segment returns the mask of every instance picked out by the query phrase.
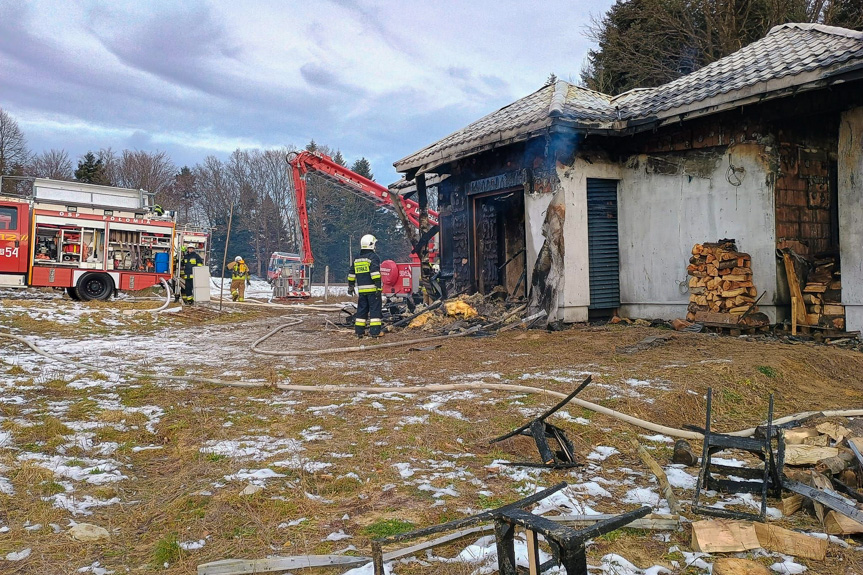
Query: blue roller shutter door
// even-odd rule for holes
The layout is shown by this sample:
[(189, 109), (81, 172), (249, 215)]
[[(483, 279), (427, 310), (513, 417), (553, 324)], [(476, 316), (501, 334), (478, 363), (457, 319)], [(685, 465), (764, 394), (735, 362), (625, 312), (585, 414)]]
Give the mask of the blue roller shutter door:
[(617, 209), (617, 180), (587, 178), (587, 185), (590, 302), (589, 309), (614, 309), (620, 307), (619, 264), (618, 216)]

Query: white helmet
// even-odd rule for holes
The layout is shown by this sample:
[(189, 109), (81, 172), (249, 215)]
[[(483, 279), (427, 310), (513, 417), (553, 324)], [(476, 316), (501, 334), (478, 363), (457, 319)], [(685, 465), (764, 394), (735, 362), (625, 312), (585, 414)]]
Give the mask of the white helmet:
[(377, 241), (376, 237), (370, 234), (367, 234), (362, 237), (360, 241), (360, 245), (361, 249), (369, 249), (374, 250)]
[(240, 256), (236, 256), (235, 258), (235, 262), (242, 262), (243, 260), (244, 259)]

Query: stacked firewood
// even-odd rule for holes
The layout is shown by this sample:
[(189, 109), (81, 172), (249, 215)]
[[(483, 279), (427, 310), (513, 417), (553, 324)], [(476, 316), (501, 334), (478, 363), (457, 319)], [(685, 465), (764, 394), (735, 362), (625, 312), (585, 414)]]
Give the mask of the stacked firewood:
[(745, 253), (738, 252), (734, 240), (722, 240), (717, 243), (696, 244), (693, 248), (688, 268), (690, 297), (687, 317), (688, 321), (694, 321), (698, 312), (726, 313), (739, 316), (750, 310), (755, 302), (757, 292), (752, 280), (751, 257)]
[(807, 279), (803, 292), (803, 300), (806, 306), (808, 324), (841, 329), (845, 329), (845, 312), (844, 307), (841, 303), (841, 274), (835, 257), (826, 257), (813, 261), (814, 266)]

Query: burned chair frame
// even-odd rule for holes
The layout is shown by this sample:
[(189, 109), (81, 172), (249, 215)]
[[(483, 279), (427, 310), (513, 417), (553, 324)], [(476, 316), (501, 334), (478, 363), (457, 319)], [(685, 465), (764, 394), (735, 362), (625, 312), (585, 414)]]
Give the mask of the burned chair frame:
[[(566, 436), (564, 430), (547, 422), (548, 418), (566, 405), (591, 382), (593, 376), (588, 376), (574, 391), (551, 408), (532, 420), (508, 433), (490, 440), (488, 444), (493, 444), (518, 435), (533, 437), (543, 463), (523, 462), (506, 463), (507, 465), (545, 468), (554, 469), (562, 469), (582, 466), (582, 464), (575, 461), (574, 448), (571, 442)], [(554, 440), (559, 446), (559, 450), (553, 450), (548, 440)]]
[[(701, 429), (691, 426), (686, 426), (704, 433), (701, 467), (691, 510), (700, 514), (737, 519), (764, 521), (766, 516), (768, 490), (776, 497), (780, 497), (782, 488), (785, 444), (782, 429), (773, 425), (774, 396), (770, 395), (766, 424), (763, 428), (763, 437), (742, 437), (711, 432), (712, 406), (712, 388), (708, 388), (705, 429)], [(735, 493), (743, 492), (761, 494), (760, 509), (758, 514), (740, 512), (702, 505), (699, 502), (703, 489)], [(715, 454), (727, 450), (736, 450), (751, 453), (763, 462), (763, 469), (736, 467), (715, 463), (711, 460)], [(716, 478), (713, 474), (743, 478), (742, 480)], [(774, 455), (773, 442), (776, 438), (776, 454)]]

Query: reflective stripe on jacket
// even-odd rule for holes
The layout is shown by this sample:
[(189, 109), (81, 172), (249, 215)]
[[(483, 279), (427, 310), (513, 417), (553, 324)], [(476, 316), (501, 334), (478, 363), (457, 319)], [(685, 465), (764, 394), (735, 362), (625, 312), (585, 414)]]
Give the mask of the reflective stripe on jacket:
[(348, 275), (348, 283), (350, 288), (356, 285), (357, 293), (373, 293), (379, 291), (381, 287), (380, 258), (373, 250), (361, 250), (359, 255), (352, 263)]

